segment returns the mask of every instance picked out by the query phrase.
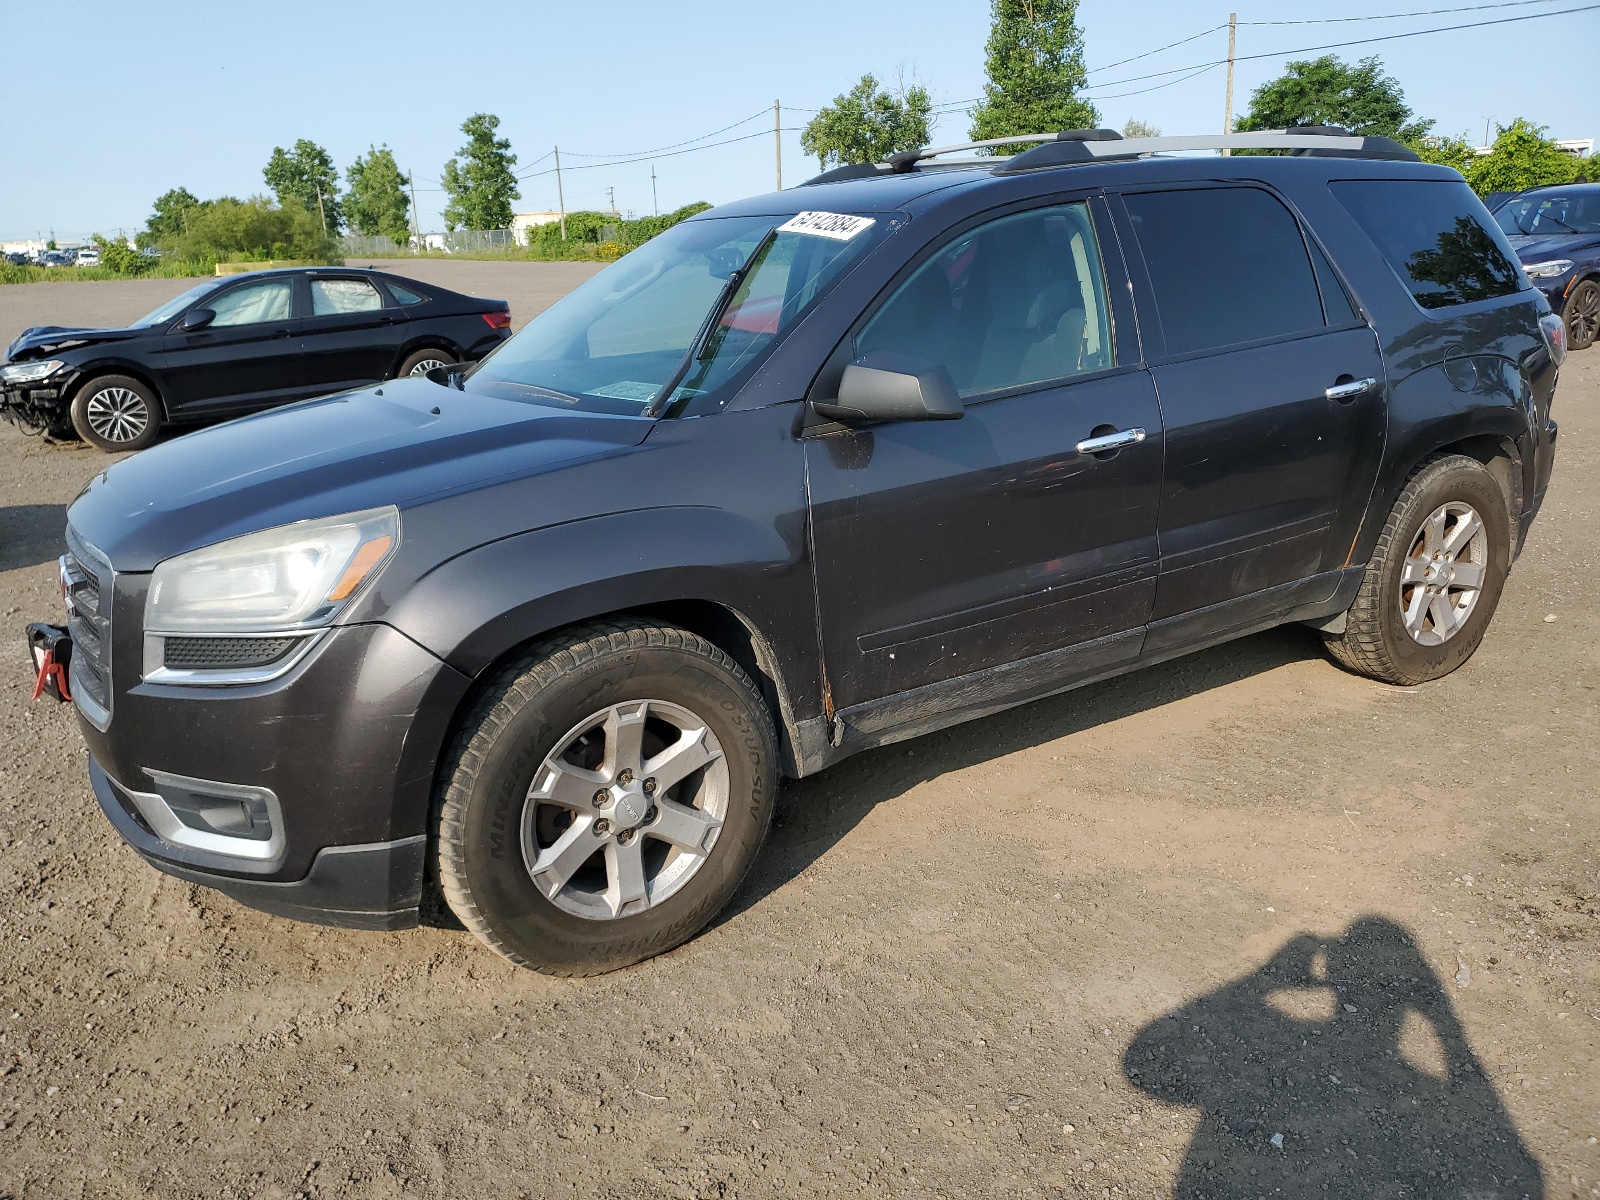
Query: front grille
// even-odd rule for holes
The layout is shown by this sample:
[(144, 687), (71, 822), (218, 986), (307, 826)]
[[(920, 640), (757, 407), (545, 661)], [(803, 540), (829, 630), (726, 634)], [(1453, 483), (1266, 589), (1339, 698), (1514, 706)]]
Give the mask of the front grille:
[(291, 636), (269, 637), (190, 637), (169, 635), (164, 638), (162, 665), (170, 670), (196, 670), (261, 667), (279, 661), (300, 642), (300, 638)]
[(68, 627), (72, 638), (71, 683), (75, 695), (81, 693), (88, 704), (84, 712), (94, 720), (97, 708), (108, 723), (112, 708), (111, 639), (114, 575), (106, 558), (86, 542), (69, 526), (66, 531), (68, 553), (61, 559), (61, 580), (68, 611)]

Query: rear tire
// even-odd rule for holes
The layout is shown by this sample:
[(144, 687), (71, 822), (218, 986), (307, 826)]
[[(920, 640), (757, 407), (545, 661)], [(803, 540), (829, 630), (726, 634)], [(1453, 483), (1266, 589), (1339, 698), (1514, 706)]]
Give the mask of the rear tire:
[(725, 906), (751, 866), (771, 822), (776, 784), (776, 750), (772, 720), (752, 679), (722, 651), (685, 630), (629, 618), (587, 625), (540, 643), (496, 675), (463, 721), (440, 777), (435, 865), (446, 902), (470, 932), (513, 963), (553, 975), (591, 975), (627, 966), (672, 949), (695, 935)]
[(1600, 329), (1600, 281), (1589, 279), (1580, 283), (1568, 297), (1563, 316), (1566, 324), (1568, 351), (1585, 349), (1593, 344)]
[(79, 390), (72, 401), (70, 411), (71, 423), (83, 440), (106, 452), (119, 453), (143, 450), (155, 442), (162, 427), (161, 407), (153, 392), (142, 382), (126, 376), (104, 375), (91, 380)]
[(1488, 469), (1474, 459), (1449, 454), (1427, 461), (1414, 473), (1395, 504), (1376, 545), (1342, 634), (1324, 634), (1330, 656), (1349, 670), (1387, 683), (1411, 685), (1439, 678), (1461, 666), (1479, 646), (1496, 607), (1509, 569), (1512, 536), (1506, 496)]
[(458, 360), (450, 352), (431, 347), (427, 347), (414, 352), (402, 362), (396, 373), (396, 378), (403, 378), (415, 375), (424, 375), (430, 370), (455, 364)]

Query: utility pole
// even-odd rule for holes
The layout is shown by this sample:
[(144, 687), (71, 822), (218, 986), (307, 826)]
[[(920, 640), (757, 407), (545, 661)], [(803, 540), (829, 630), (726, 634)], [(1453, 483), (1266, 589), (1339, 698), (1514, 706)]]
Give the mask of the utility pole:
[(614, 199), (614, 187), (608, 187), (608, 214), (617, 216)]
[(652, 163), (651, 177), (652, 187), (652, 202), (653, 216), (659, 216), (659, 208), (657, 196), (656, 177), (655, 169)]
[(562, 183), (559, 150), (559, 146), (554, 147), (555, 166), (558, 188), (558, 206), (560, 225), (560, 236), (562, 241), (566, 240), (567, 233), (565, 219), (564, 194)]
[(414, 181), (414, 173), (408, 169), (407, 178), (411, 193), (412, 213), (417, 252), (421, 251), (423, 238), (418, 211)]
[[(1233, 101), (1236, 25), (1237, 21), (1236, 13), (1230, 13), (1228, 27), (1229, 31), (1227, 65), (1224, 136), (1233, 132)], [(1225, 147), (1222, 152), (1224, 156), (1231, 156), (1231, 150)]]
[(774, 127), (775, 149), (776, 183), (776, 189), (780, 191), (783, 189), (782, 176), (781, 146), (781, 101), (774, 100)]

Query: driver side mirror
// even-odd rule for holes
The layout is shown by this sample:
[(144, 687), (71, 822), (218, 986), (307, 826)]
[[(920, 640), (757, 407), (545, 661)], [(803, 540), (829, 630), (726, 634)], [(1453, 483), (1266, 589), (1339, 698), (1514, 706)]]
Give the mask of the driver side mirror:
[(202, 307), (193, 309), (186, 313), (180, 322), (180, 328), (186, 332), (193, 332), (207, 327), (215, 319), (216, 313), (211, 309)]
[(812, 407), (822, 416), (840, 422), (960, 419), (965, 409), (948, 369), (941, 363), (888, 351), (872, 351), (844, 369), (836, 401), (814, 401)]

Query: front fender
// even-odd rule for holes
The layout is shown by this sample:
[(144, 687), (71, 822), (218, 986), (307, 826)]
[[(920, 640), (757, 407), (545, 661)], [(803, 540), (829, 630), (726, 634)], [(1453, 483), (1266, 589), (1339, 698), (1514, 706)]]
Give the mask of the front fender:
[(453, 558), (417, 581), (382, 618), (467, 675), (475, 677), (514, 648), (553, 629), (609, 613), (684, 600), (708, 601), (747, 616), (781, 663), (801, 662), (815, 649), (809, 566), (804, 553), (803, 529), (784, 530), (722, 509), (685, 505), (620, 512), (576, 520), (498, 540)]

